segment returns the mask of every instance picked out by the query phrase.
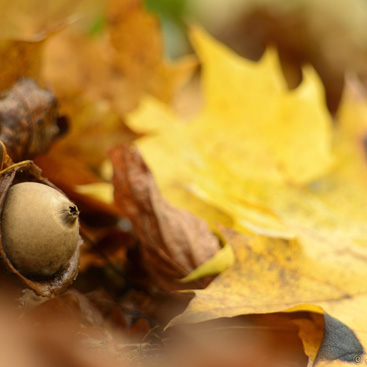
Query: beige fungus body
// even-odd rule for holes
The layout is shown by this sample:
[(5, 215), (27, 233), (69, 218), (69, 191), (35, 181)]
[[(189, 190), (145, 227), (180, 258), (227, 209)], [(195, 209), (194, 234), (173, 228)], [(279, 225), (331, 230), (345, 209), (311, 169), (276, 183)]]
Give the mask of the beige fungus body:
[(79, 239), (79, 232), (78, 209), (66, 196), (49, 186), (43, 184), (31, 182), (25, 182), (11, 186), (7, 194), (1, 217), (1, 235), (5, 251), (12, 264), (19, 272), (28, 277), (37, 279), (50, 278), (67, 267), (70, 260), (78, 247)]

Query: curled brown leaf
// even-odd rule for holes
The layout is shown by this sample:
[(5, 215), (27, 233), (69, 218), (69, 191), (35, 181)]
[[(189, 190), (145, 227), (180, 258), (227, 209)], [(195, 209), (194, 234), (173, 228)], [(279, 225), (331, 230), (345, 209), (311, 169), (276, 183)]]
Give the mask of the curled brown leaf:
[[(178, 209), (172, 206), (161, 196), (150, 171), (137, 150), (130, 146), (125, 145), (113, 149), (110, 154), (114, 169), (114, 181), (116, 203), (127, 217), (131, 220), (134, 231), (140, 242), (143, 265), (150, 276), (152, 281), (157, 287), (167, 291), (189, 287), (185, 282), (184, 286), (178, 280), (185, 276), (198, 266), (213, 256), (220, 249), (218, 239), (212, 234), (204, 221), (183, 210)], [(197, 287), (204, 286), (205, 282), (192, 284)]]
[(57, 123), (57, 104), (56, 99), (51, 92), (42, 89), (31, 79), (24, 78), (19, 80), (9, 91), (5, 93), (3, 98), (0, 102), (0, 140), (5, 144), (9, 156), (16, 162), (33, 157), (48, 150), (51, 144), (60, 134), (60, 130)]

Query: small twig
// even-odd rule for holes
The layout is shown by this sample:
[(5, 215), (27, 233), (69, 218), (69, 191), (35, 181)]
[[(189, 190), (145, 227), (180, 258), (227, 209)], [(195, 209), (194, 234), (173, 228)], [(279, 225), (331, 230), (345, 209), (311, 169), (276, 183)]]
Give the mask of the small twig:
[(18, 167), (25, 166), (33, 163), (33, 161), (31, 160), (25, 160), (11, 165), (4, 169), (0, 171), (0, 175), (2, 175), (8, 172), (13, 170)]
[(148, 331), (142, 339), (140, 343), (142, 344), (140, 345), (146, 344), (146, 340), (152, 335), (156, 337), (162, 342), (162, 338), (154, 331), (157, 330), (160, 326), (158, 325), (156, 325)]

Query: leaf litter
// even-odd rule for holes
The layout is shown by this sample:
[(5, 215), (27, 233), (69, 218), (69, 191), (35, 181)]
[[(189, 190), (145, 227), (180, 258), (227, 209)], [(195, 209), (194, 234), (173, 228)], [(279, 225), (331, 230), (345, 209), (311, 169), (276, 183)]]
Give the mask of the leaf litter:
[[(174, 96), (191, 74), (196, 64), (192, 57), (173, 63), (164, 61), (163, 46), (158, 21), (136, 0), (112, 1), (106, 11), (106, 26), (93, 36), (71, 25), (41, 40), (3, 42), (1, 90), (10, 92), (0, 101), (3, 165), (37, 156), (36, 161), (48, 178), (74, 200), (82, 211), (81, 230), (84, 241), (81, 256), (81, 272), (71, 290), (49, 300), (24, 291), (16, 279), (1, 269), (4, 326), (9, 323), (8, 353), (2, 355), (0, 361), (24, 366), (73, 365), (77, 366), (168, 365), (197, 366), (250, 365), (255, 366), (311, 364), (337, 366), (362, 360), (367, 343), (364, 310), (366, 306), (366, 276), (365, 163), (366, 99), (363, 89), (352, 76), (348, 76), (343, 99), (335, 122), (329, 117), (324, 100), (322, 84), (313, 68), (305, 67), (301, 85), (291, 92), (287, 89), (275, 51), (269, 49), (260, 61), (255, 63), (244, 60), (198, 28), (191, 29), (191, 39), (202, 65), (203, 106), (196, 116), (187, 120), (178, 116), (170, 107)], [(113, 179), (101, 171), (108, 158), (115, 172)], [(16, 349), (22, 348), (28, 359), (15, 361)], [(70, 120), (70, 130), (66, 131), (66, 120), (56, 120), (61, 114)], [(202, 277), (219, 273), (215, 279)], [(66, 132), (62, 139), (54, 142), (55, 138)], [(15, 341), (21, 329), (23, 337)]]

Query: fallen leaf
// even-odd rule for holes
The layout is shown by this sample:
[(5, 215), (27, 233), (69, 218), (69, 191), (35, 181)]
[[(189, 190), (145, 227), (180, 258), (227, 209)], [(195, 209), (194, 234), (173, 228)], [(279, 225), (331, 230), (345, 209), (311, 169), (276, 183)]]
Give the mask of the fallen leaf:
[[(366, 345), (367, 333), (363, 327), (366, 321), (365, 314), (358, 310), (363, 310), (367, 301), (365, 280), (367, 275), (366, 266), (347, 270), (332, 266), (322, 259), (312, 259), (307, 257), (297, 241), (288, 241), (257, 236), (249, 237), (233, 233), (227, 233), (226, 239), (234, 248), (236, 261), (234, 266), (222, 273), (204, 290), (195, 291), (196, 296), (191, 302), (187, 310), (174, 321), (173, 325), (188, 322), (200, 322), (222, 317), (231, 317), (244, 314), (269, 313), (283, 311), (292, 312), (307, 311), (319, 313), (327, 312), (330, 316), (325, 322), (329, 334), (323, 342), (324, 348), (331, 342), (326, 340), (341, 331), (338, 323), (343, 322), (344, 338), (349, 338), (350, 345), (356, 347), (350, 349), (350, 356), (363, 354), (363, 348), (360, 344)], [(325, 353), (317, 344), (307, 344), (321, 341), (304, 339), (306, 346), (305, 351), (315, 351), (319, 350), (320, 356), (331, 356), (330, 351)], [(334, 359), (338, 359), (338, 355), (344, 355), (344, 346), (340, 335), (339, 339), (332, 339), (331, 344), (335, 346)], [(339, 255), (334, 253), (336, 260)], [(314, 354), (308, 357), (316, 358)], [(362, 265), (365, 260), (361, 259)]]
[[(121, 211), (129, 218), (132, 223), (134, 231), (140, 242), (142, 257), (145, 269), (150, 275), (153, 285), (167, 291), (183, 288), (183, 284), (178, 281), (187, 275), (198, 266), (213, 256), (219, 249), (218, 239), (212, 234), (204, 221), (191, 215), (185, 211), (177, 209), (171, 206), (161, 197), (150, 172), (137, 150), (126, 145), (112, 150), (110, 155), (114, 168), (114, 174), (115, 200)], [(200, 286), (201, 281), (195, 285)]]
[[(236, 251), (236, 264), (221, 274), (204, 290), (196, 291), (196, 296), (180, 319), (191, 322), (254, 313), (309, 311), (321, 314), (325, 312), (346, 327), (345, 334), (355, 347), (348, 357), (349, 363), (353, 361), (352, 353), (362, 353), (367, 344), (364, 311), (366, 304), (366, 274), (367, 244), (365, 210), (367, 204), (365, 190), (367, 178), (363, 140), (366, 129), (365, 100), (348, 89), (343, 100), (336, 130), (332, 125), (323, 98), (323, 92), (320, 82), (312, 69), (305, 69), (303, 83), (293, 91), (287, 91), (274, 53), (270, 51), (257, 63), (245, 61), (197, 29), (192, 34), (193, 41), (203, 65), (204, 108), (190, 121), (184, 122), (157, 102), (147, 99), (142, 107), (128, 117), (129, 126), (140, 132), (151, 134), (139, 139), (136, 144), (153, 173), (162, 192), (172, 203), (206, 219), (211, 224), (215, 221), (250, 236), (250, 241), (243, 236)], [(336, 363), (342, 363), (343, 345), (339, 343), (337, 347), (340, 353), (333, 354)], [(232, 245), (242, 236), (238, 234), (227, 241)], [(199, 207), (193, 203), (198, 199), (207, 204)], [(308, 350), (319, 350), (320, 345), (304, 348)], [(165, 116), (154, 123), (157, 116)]]
[(157, 183), (158, 187), (164, 195), (172, 204), (183, 208), (197, 215), (203, 215), (213, 229), (218, 222), (230, 227), (234, 224), (230, 213), (228, 214), (203, 200), (192, 192), (191, 180), (194, 175), (195, 177), (193, 165), (200, 165), (202, 159), (191, 145), (191, 141), (187, 127), (184, 121), (179, 120), (176, 124), (176, 116), (172, 110), (168, 108), (161, 102), (148, 96), (142, 103), (140, 107), (130, 114), (127, 120), (128, 124), (139, 133), (145, 133), (147, 135), (136, 141), (137, 145), (154, 176)]
[[(331, 120), (323, 103), (322, 86), (313, 69), (306, 69), (303, 83), (294, 91), (287, 91), (274, 51), (269, 51), (258, 64), (240, 58), (214, 41), (202, 32), (195, 30), (191, 35), (203, 64), (203, 86), (205, 97), (205, 105), (196, 118), (183, 128), (197, 144), (192, 146), (187, 142), (188, 154), (199, 154), (208, 159), (216, 154), (216, 165), (223, 165), (239, 180), (243, 178), (261, 179), (265, 178), (277, 182), (285, 180), (301, 184), (305, 184), (322, 175), (329, 169), (332, 162), (331, 143)], [(129, 126), (140, 131), (150, 131), (150, 123), (133, 117), (129, 122)], [(179, 123), (172, 123), (174, 127), (166, 127), (172, 132), (159, 130), (159, 137), (174, 135), (173, 129), (178, 129)], [(199, 145), (199, 138), (206, 136), (204, 143)], [(245, 155), (246, 166), (239, 164)], [(156, 169), (151, 158), (148, 162)], [(175, 177), (176, 173), (172, 172), (170, 177)], [(143, 111), (148, 107), (144, 106), (139, 111)], [(266, 109), (262, 106), (266, 99)], [(307, 149), (312, 145), (313, 149)]]

